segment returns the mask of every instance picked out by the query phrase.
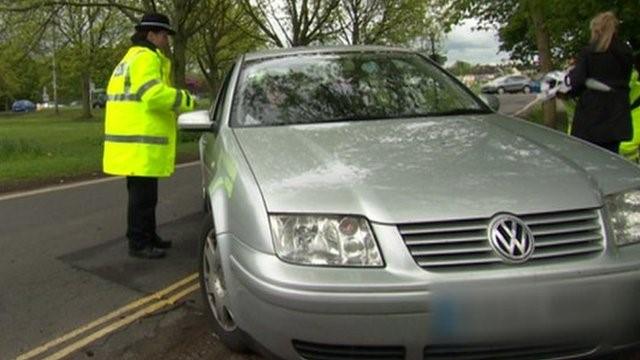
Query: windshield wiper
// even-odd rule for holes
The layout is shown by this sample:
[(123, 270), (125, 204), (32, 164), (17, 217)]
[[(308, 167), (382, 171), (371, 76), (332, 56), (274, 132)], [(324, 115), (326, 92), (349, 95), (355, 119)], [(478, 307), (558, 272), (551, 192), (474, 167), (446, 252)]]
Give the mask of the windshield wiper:
[(438, 116), (459, 115), (464, 115), (485, 114), (491, 114), (492, 112), (488, 110), (484, 109), (452, 109), (454, 110), (449, 110), (436, 112), (429, 114), (432, 116)]
[(454, 109), (436, 112), (432, 112), (420, 114), (412, 114), (407, 117), (411, 117), (436, 116), (444, 116), (463, 115), (484, 114), (488, 114), (492, 113), (491, 111), (484, 109), (462, 108)]
[(348, 116), (336, 118), (328, 119), (323, 119), (317, 123), (334, 122), (338, 122), (361, 121), (365, 121), (374, 120), (389, 119), (396, 118), (399, 116), (381, 115), (354, 115), (352, 116)]
[(439, 112), (431, 112), (407, 114), (370, 115), (353, 115), (341, 117), (311, 121), (287, 122), (277, 122), (257, 125), (258, 127), (265, 126), (274, 127), (281, 126), (304, 125), (326, 123), (345, 122), (368, 121), (390, 119), (415, 118), (422, 117), (445, 116), (460, 115), (483, 114), (489, 114), (492, 112), (482, 109), (455, 109)]

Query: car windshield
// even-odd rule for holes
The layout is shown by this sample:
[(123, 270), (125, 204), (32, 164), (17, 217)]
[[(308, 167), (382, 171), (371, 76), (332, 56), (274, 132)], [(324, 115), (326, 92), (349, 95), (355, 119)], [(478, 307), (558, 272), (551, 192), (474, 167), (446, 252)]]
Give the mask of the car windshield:
[(234, 107), (231, 126), (268, 126), (342, 121), (355, 121), (464, 114), (490, 113), (488, 109), (448, 75), (418, 54), (393, 52), (346, 53), (292, 56), (266, 59), (246, 63), (242, 71), (234, 100)]

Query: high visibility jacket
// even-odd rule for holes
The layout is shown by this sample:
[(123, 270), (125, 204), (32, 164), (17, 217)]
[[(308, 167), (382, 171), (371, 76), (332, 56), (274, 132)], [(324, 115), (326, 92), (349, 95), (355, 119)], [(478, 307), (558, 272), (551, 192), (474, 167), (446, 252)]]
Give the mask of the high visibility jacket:
[(173, 173), (175, 166), (176, 140), (177, 131), (176, 120), (176, 113), (193, 109), (194, 103), (187, 91), (173, 88), (170, 82), (171, 61), (159, 51), (143, 46), (132, 46), (113, 72), (107, 88), (107, 95), (103, 165), (103, 170), (106, 174), (129, 176), (165, 177)]
[[(632, 161), (637, 162), (640, 160), (640, 155), (639, 151), (640, 143), (640, 105), (631, 111), (633, 130), (633, 138), (629, 141), (623, 142), (620, 144), (619, 153), (623, 156)], [(640, 81), (638, 72), (634, 70), (630, 82), (630, 101), (632, 105), (640, 98)]]

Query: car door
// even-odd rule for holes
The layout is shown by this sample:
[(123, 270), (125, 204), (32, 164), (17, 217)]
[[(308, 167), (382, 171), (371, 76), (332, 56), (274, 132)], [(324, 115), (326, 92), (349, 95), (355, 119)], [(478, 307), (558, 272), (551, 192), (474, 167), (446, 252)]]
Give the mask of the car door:
[(528, 85), (528, 81), (526, 77), (524, 76), (518, 76), (516, 78), (514, 91), (522, 91), (526, 84), (527, 85)]
[(235, 65), (226, 73), (223, 83), (218, 92), (216, 99), (209, 112), (212, 120), (216, 123), (216, 128), (213, 129), (204, 133), (201, 138), (200, 149), (203, 169), (203, 185), (209, 184), (215, 174), (216, 168), (216, 155), (215, 153), (216, 139), (223, 120), (222, 116), (229, 85), (231, 77), (234, 71)]
[(505, 81), (505, 89), (509, 92), (513, 92), (517, 90), (517, 83), (514, 77), (508, 77)]

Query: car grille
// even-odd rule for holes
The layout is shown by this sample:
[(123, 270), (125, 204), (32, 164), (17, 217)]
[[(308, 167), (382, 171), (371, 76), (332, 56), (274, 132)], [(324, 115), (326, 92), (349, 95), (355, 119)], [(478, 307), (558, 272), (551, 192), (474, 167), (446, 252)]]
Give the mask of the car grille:
[(481, 360), (490, 359), (518, 360), (533, 359), (537, 360), (548, 359), (566, 359), (585, 356), (595, 352), (596, 348), (592, 347), (580, 346), (557, 345), (547, 346), (476, 346), (452, 345), (450, 346), (439, 346), (425, 347), (423, 357), (424, 360), (438, 360), (442, 359), (465, 360)]
[[(487, 230), (490, 219), (478, 219), (476, 220), (453, 221), (399, 225), (398, 229), (414, 260), (425, 269), (442, 269), (450, 267), (493, 265), (503, 262), (494, 252), (488, 240)], [(535, 249), (528, 263), (559, 257), (570, 258), (593, 255), (602, 252), (604, 246), (600, 212), (596, 209), (579, 210), (517, 216), (529, 226), (533, 233), (535, 241)]]
[(405, 357), (405, 348), (401, 346), (364, 346), (334, 345), (318, 344), (305, 342), (294, 340), (293, 343), (295, 349), (302, 358), (309, 360), (332, 360), (355, 359), (382, 360), (403, 360)]

